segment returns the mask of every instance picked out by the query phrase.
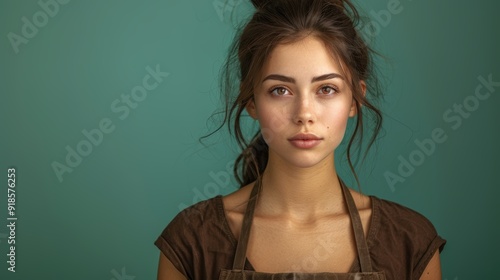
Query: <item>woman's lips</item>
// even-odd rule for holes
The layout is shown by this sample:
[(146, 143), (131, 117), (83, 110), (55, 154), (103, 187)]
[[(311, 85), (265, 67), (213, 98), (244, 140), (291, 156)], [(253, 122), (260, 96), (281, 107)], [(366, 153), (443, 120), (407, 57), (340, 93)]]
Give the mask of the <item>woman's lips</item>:
[(292, 145), (298, 148), (305, 149), (312, 148), (318, 145), (323, 139), (319, 137), (312, 133), (299, 133), (294, 136), (288, 139)]
[(306, 149), (314, 147), (318, 145), (322, 140), (320, 139), (305, 140), (303, 139), (291, 139), (289, 140), (291, 144), (298, 148)]

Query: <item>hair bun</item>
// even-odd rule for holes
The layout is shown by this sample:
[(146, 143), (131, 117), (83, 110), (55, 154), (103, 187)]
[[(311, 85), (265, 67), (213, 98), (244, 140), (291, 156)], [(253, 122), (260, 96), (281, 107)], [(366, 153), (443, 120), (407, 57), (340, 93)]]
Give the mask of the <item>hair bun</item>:
[(252, 3), (254, 7), (258, 9), (258, 8), (262, 8), (271, 1), (269, 0), (251, 0)]

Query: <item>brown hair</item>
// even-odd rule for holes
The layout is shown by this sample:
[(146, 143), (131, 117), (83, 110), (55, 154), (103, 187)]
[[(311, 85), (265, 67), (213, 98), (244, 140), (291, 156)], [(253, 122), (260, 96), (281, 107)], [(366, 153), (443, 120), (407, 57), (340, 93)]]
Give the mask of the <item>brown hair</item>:
[[(251, 0), (256, 10), (248, 23), (236, 34), (221, 72), (220, 85), (225, 104), (224, 117), (219, 127), (211, 133), (200, 138), (200, 140), (211, 135), (227, 124), (230, 134), (234, 134), (238, 144), (242, 151), (235, 161), (234, 174), (241, 188), (259, 178), (267, 165), (268, 157), (268, 147), (262, 136), (262, 131), (257, 131), (248, 144), (241, 130), (240, 119), (245, 107), (253, 97), (253, 86), (268, 55), (276, 45), (295, 42), (309, 35), (315, 36), (323, 41), (332, 54), (346, 69), (357, 110), (356, 124), (347, 146), (347, 158), (349, 166), (359, 187), (359, 180), (352, 161), (352, 145), (356, 142), (361, 147), (363, 143), (364, 119), (366, 115), (361, 107), (368, 109), (371, 114), (374, 125), (372, 134), (363, 159), (374, 142), (382, 124), (382, 114), (368, 99), (380, 96), (378, 83), (373, 71), (373, 51), (365, 42), (356, 29), (361, 22), (358, 12), (352, 3), (346, 0)], [(367, 97), (363, 93), (360, 84), (362, 80), (367, 84)], [(234, 123), (230, 122), (234, 114)], [(233, 125), (234, 131), (230, 130)]]

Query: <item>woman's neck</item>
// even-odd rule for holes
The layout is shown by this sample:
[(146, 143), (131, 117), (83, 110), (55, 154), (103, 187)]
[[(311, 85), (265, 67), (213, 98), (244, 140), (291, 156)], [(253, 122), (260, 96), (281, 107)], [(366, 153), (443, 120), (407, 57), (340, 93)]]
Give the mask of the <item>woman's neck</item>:
[(268, 163), (262, 176), (262, 189), (260, 194), (259, 203), (260, 213), (269, 216), (288, 218), (301, 221), (309, 221), (325, 215), (343, 212), (343, 201), (342, 192), (335, 168), (333, 152), (332, 154), (319, 163), (313, 166), (304, 168), (305, 167), (290, 166), (278, 158), (270, 155)]

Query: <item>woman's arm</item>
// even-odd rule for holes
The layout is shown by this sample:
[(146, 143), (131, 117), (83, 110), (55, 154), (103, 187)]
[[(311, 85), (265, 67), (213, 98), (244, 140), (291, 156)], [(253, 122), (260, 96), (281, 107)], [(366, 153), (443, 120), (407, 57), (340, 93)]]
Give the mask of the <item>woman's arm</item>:
[(159, 262), (158, 269), (158, 275), (157, 280), (186, 280), (186, 279), (174, 266), (162, 252), (160, 252)]
[(440, 260), (439, 249), (436, 251), (426, 267), (421, 277), (420, 276), (420, 280), (441, 280), (442, 278)]

